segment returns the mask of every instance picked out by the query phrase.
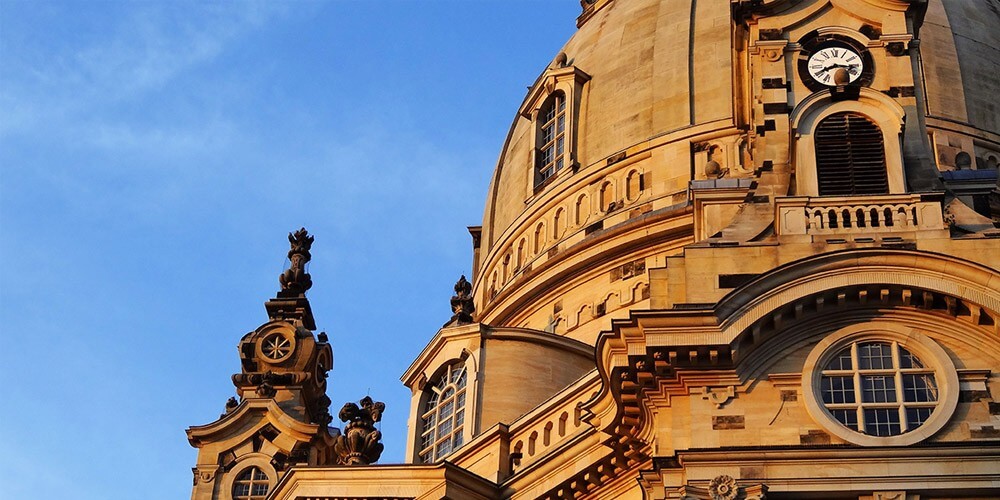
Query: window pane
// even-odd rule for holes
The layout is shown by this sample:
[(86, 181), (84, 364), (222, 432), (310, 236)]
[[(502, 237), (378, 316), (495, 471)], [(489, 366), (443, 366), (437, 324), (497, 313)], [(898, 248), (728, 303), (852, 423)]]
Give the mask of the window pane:
[(459, 394), (458, 395), (456, 399), (456, 410), (460, 410), (464, 408), (465, 404), (465, 400), (466, 396), (464, 391)]
[(900, 358), (900, 367), (905, 369), (908, 368), (923, 368), (925, 367), (921, 361), (917, 357), (913, 355), (907, 350), (903, 348), (899, 348)]
[(905, 374), (903, 377), (903, 393), (905, 402), (930, 402), (937, 401), (937, 389), (933, 374)]
[(550, 142), (554, 136), (554, 131), (551, 125), (542, 128), (542, 144), (546, 144)]
[(824, 403), (829, 404), (855, 403), (854, 381), (852, 376), (838, 376), (836, 377), (823, 377), (821, 384), (821, 391)]
[(555, 116), (556, 112), (556, 106), (552, 105), (546, 109), (543, 118), (543, 122), (548, 122), (552, 120)]
[(440, 413), (441, 421), (445, 420), (450, 417), (453, 412), (454, 408), (454, 401), (449, 401), (441, 406)]
[(439, 445), (437, 454), (436, 455), (437, 458), (440, 458), (447, 454), (451, 452), (452, 448), (452, 444), (451, 440), (446, 440)]
[(917, 428), (928, 420), (933, 411), (933, 408), (908, 408), (906, 412), (908, 427), (911, 430)]
[(826, 370), (852, 370), (851, 349), (852, 348), (848, 347), (839, 352), (826, 366)]
[(446, 436), (450, 434), (452, 430), (452, 422), (449, 418), (449, 420), (442, 420), (439, 426), (438, 431), (438, 437), (439, 439)]
[(865, 426), (865, 433), (876, 436), (889, 436), (901, 434), (898, 409), (893, 408), (891, 409), (868, 409), (864, 410)]
[(895, 380), (893, 376), (861, 376), (862, 392), (862, 401), (866, 403), (879, 403), (896, 402)]
[(891, 350), (891, 345), (886, 343), (865, 343), (858, 345), (859, 368), (863, 370), (870, 369), (893, 369)]
[(840, 422), (844, 425), (856, 431), (858, 430), (857, 411), (853, 409), (839, 409), (837, 410), (831, 410), (831, 414)]

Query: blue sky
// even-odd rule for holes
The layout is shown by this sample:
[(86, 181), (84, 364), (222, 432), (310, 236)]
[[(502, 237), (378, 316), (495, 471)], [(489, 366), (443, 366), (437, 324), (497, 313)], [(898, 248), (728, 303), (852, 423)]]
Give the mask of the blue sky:
[(196, 451), (185, 441), (184, 428), (214, 421), (233, 392), (230, 376), (239, 370), (236, 342), (267, 319), (262, 304), (277, 291), (290, 231), (303, 225), (316, 235), (310, 271), (315, 284), (309, 294), (320, 330), (329, 332), (336, 356), (329, 391), (334, 410), (369, 393), (388, 405), (382, 426), (386, 448), (382, 463), (403, 461), (409, 393), (397, 379), (450, 314), (448, 300), (459, 274), (471, 272), (471, 242), (465, 226), (480, 224), (485, 192), (502, 141), (525, 91), (574, 30), (579, 0), (382, 0), (271, 2), (58, 2), (0, 0), (0, 333), (3, 361), (0, 371), (0, 478), (5, 498), (131, 499), (188, 497)]

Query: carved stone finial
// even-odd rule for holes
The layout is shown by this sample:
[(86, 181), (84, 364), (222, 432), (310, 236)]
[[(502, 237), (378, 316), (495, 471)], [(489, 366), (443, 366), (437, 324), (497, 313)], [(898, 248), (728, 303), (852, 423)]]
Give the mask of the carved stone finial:
[(239, 406), (239, 401), (234, 397), (230, 397), (227, 401), (225, 405), (225, 412), (220, 415), (220, 419), (231, 413)]
[(350, 402), (345, 404), (339, 414), (339, 418), (347, 424), (342, 433), (335, 438), (333, 448), (339, 464), (344, 465), (368, 465), (377, 461), (382, 453), (384, 446), (380, 443), (381, 433), (374, 426), (374, 422), (379, 422), (385, 407), (384, 403), (375, 401), (367, 396), (360, 401), (360, 407), (356, 404)]
[(463, 274), (454, 287), (455, 294), (450, 301), (452, 310), (454, 314), (445, 326), (453, 324), (460, 325), (469, 324), (473, 322), (472, 314), (475, 310), (472, 294), (472, 286)]
[(305, 272), (305, 266), (311, 259), (310, 249), (314, 239), (304, 227), (293, 233), (289, 233), (288, 237), (291, 247), (287, 255), (291, 266), (280, 275), (279, 280), (281, 287), (280, 295), (288, 296), (303, 295), (312, 285), (310, 274)]

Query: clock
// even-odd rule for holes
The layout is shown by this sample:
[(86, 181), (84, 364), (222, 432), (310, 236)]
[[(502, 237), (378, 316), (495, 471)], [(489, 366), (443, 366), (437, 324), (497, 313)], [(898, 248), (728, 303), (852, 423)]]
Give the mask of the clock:
[(828, 86), (853, 83), (860, 78), (865, 68), (864, 60), (860, 54), (850, 48), (839, 46), (827, 46), (812, 53), (809, 57), (807, 63), (808, 73), (816, 83)]
[(801, 48), (797, 60), (798, 71), (801, 82), (811, 91), (816, 92), (835, 87), (839, 84), (849, 84), (860, 87), (871, 85), (874, 79), (875, 64), (864, 40), (858, 40), (839, 34), (814, 31), (800, 39)]

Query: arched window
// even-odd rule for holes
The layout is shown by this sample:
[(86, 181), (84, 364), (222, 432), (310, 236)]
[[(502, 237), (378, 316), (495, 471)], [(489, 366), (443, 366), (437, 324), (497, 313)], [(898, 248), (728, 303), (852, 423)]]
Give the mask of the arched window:
[(233, 500), (264, 500), (269, 490), (268, 478), (264, 472), (256, 466), (252, 466), (242, 470), (233, 483), (232, 494)]
[(815, 131), (815, 149), (819, 196), (841, 196), (875, 194), (889, 194), (889, 189), (882, 132), (878, 125), (861, 114), (849, 112), (841, 112), (829, 116), (821, 121)]
[(564, 93), (554, 93), (540, 110), (537, 116), (536, 172), (535, 179), (536, 186), (540, 185), (565, 166), (564, 154), (566, 150), (566, 99)]
[(423, 409), (419, 453), (420, 462), (427, 463), (439, 460), (462, 445), (464, 441), (464, 431), (467, 375), (464, 363), (457, 363), (448, 366), (437, 381), (427, 390), (426, 401)]

